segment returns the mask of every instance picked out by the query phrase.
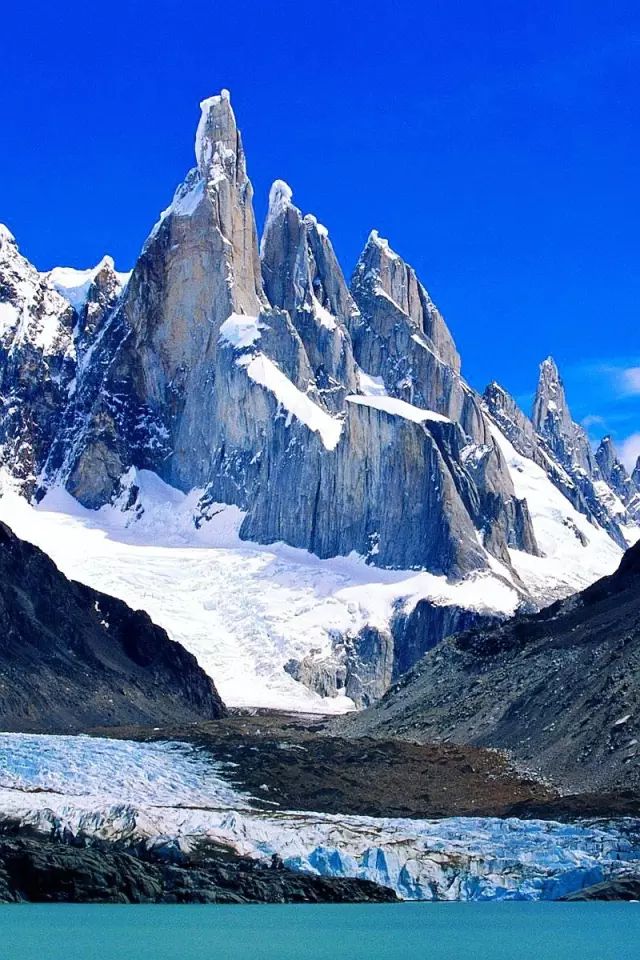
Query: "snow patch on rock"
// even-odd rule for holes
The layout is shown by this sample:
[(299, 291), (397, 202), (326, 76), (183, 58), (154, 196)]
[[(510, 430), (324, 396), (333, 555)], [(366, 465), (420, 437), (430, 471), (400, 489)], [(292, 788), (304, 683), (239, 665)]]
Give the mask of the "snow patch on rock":
[(371, 394), (363, 396), (353, 395), (346, 397), (348, 402), (364, 406), (368, 406), (386, 413), (417, 423), (421, 423), (429, 421), (451, 423), (450, 419), (436, 412), (417, 407), (399, 399), (379, 394)]
[(289, 418), (294, 417), (313, 431), (318, 433), (326, 450), (333, 450), (339, 442), (343, 426), (342, 421), (329, 415), (294, 385), (272, 360), (262, 353), (245, 363), (249, 378), (272, 393), (278, 402), (287, 412)]

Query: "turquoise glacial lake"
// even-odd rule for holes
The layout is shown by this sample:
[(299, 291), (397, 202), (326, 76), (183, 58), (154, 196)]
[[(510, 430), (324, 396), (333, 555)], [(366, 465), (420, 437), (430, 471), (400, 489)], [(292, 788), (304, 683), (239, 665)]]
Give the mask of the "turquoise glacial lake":
[(557, 903), (410, 903), (397, 905), (191, 906), (16, 905), (0, 907), (0, 956), (5, 960), (212, 960), (428, 960), (611, 960), (637, 960), (640, 956), (640, 903), (559, 904)]

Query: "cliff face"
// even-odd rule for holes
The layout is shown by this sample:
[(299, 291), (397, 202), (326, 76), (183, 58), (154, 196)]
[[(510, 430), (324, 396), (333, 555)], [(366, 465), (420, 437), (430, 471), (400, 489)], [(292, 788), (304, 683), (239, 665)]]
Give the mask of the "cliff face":
[(35, 269), (19, 252), (15, 239), (5, 227), (0, 226), (0, 442), (3, 461), (10, 463), (14, 473), (28, 493), (33, 490), (41, 466), (60, 425), (75, 367), (75, 350), (73, 330), (76, 315), (72, 307)]
[(1, 687), (0, 692), (0, 720), (3, 730), (77, 732), (96, 726), (132, 723), (184, 722), (221, 717), (225, 709), (210, 678), (205, 675), (193, 656), (176, 643), (143, 612), (134, 612), (123, 602), (65, 578), (46, 555), (37, 548), (15, 537), (7, 526), (0, 523), (0, 610), (3, 626), (0, 648)]

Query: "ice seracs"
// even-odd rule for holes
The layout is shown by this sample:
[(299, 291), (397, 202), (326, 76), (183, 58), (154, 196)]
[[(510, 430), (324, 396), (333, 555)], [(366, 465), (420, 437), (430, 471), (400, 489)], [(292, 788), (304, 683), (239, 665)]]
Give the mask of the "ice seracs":
[(332, 877), (348, 876), (368, 879), (391, 888), (404, 900), (552, 900), (610, 877), (637, 862), (640, 852), (627, 823), (613, 822), (560, 824), (553, 821), (455, 817), (438, 820), (386, 818), (261, 809), (229, 784), (228, 771), (201, 749), (178, 743), (136, 743), (127, 741), (0, 734), (0, 805), (4, 813), (36, 833), (65, 835), (81, 843), (101, 839), (146, 847), (161, 857), (168, 844), (185, 853), (208, 843), (269, 864), (274, 853), (292, 870)]

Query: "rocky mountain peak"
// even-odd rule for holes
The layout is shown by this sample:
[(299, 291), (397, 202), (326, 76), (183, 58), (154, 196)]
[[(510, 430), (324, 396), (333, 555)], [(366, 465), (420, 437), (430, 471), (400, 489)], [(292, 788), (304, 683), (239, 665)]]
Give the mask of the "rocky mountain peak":
[(593, 479), (599, 479), (599, 471), (587, 436), (584, 430), (573, 421), (566, 397), (564, 385), (557, 366), (552, 357), (548, 357), (540, 366), (540, 373), (534, 402), (532, 419), (535, 430), (545, 439), (554, 454), (566, 468), (576, 467), (584, 471), (587, 476)]
[(491, 407), (492, 411), (505, 410), (511, 410), (515, 403), (513, 397), (495, 380), (489, 383), (484, 391), (483, 398), (487, 404)]
[(129, 274), (118, 273), (115, 269), (113, 258), (105, 256), (92, 272), (92, 277), (84, 294), (83, 302), (78, 309), (78, 350), (79, 356), (90, 345), (105, 320), (115, 305), (129, 279)]
[(369, 300), (373, 297), (382, 298), (398, 313), (397, 321), (403, 319), (412, 328), (412, 332), (427, 338), (427, 344), (441, 360), (458, 373), (460, 369), (460, 360), (452, 337), (441, 315), (414, 271), (376, 230), (372, 230), (356, 266), (351, 283), (352, 292), (357, 304), (361, 300)]
[(130, 274), (116, 271), (113, 258), (106, 254), (94, 267), (87, 269), (79, 269), (72, 267), (55, 267), (41, 275), (80, 315), (85, 305), (92, 285), (97, 282), (101, 285), (111, 285), (120, 291), (129, 279)]
[(595, 455), (599, 466), (605, 477), (609, 475), (618, 462), (614, 443), (611, 436), (607, 434), (600, 442)]
[(496, 381), (492, 381), (486, 388), (483, 395), (483, 402), (487, 411), (519, 453), (532, 459), (537, 463), (540, 459), (534, 428), (531, 422), (517, 404), (514, 398)]
[(244, 159), (234, 113), (231, 106), (229, 90), (222, 90), (220, 94), (203, 100), (200, 105), (201, 115), (196, 134), (195, 145), (196, 162), (199, 172), (205, 180), (228, 173), (230, 163), (235, 163), (239, 160), (243, 163)]
[(329, 409), (337, 412), (343, 409), (345, 397), (357, 388), (356, 369), (347, 325), (356, 309), (326, 231), (313, 215), (305, 215), (293, 204), (291, 188), (283, 180), (276, 180), (271, 188), (268, 212), (260, 248), (264, 289), (270, 304), (287, 312), (303, 344), (319, 394)]
[(557, 366), (553, 358), (549, 356), (540, 364), (539, 378), (534, 402), (533, 421), (536, 430), (544, 435), (548, 432), (556, 433), (566, 436), (572, 435), (573, 423), (567, 402), (563, 383)]
[[(633, 478), (629, 476), (625, 467), (618, 457), (612, 436), (607, 436), (602, 439), (595, 454), (595, 458), (603, 478), (608, 484), (624, 505), (629, 505), (637, 494), (638, 490)], [(634, 504), (633, 514), (635, 514), (638, 509)]]

